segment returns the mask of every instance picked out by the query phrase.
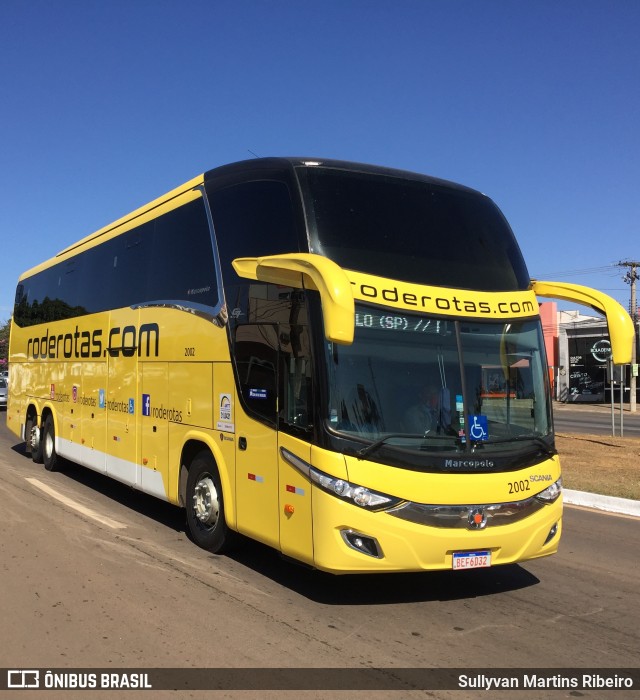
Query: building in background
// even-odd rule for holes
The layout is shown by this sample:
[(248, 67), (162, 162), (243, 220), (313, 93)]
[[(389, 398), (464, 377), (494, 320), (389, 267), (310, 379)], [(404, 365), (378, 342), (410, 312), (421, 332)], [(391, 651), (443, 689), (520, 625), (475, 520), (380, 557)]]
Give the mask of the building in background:
[[(578, 311), (558, 311), (556, 302), (546, 302), (539, 304), (554, 399), (563, 402), (574, 402), (609, 403), (611, 399), (611, 386), (608, 368), (611, 349), (606, 321), (601, 317), (585, 315)], [(624, 385), (625, 389), (625, 402), (629, 401), (629, 385), (631, 366), (625, 365)], [(614, 401), (619, 402), (619, 376), (614, 392)]]

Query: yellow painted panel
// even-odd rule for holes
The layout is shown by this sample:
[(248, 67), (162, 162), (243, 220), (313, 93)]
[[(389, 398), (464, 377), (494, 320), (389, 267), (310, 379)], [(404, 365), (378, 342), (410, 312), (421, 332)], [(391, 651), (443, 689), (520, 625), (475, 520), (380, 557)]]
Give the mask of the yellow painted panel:
[(213, 425), (212, 385), (213, 375), (212, 363), (184, 362), (177, 362), (169, 364), (168, 375), (168, 383), (169, 387), (168, 402), (162, 407), (168, 420), (172, 422), (181, 423), (211, 429)]
[[(107, 353), (108, 361), (108, 386), (106, 406), (107, 416), (107, 474), (133, 486), (140, 484), (140, 471), (138, 467), (138, 440), (137, 429), (140, 413), (138, 379), (138, 366), (136, 353), (126, 355), (123, 349), (135, 344), (133, 333), (127, 330), (137, 328), (139, 323), (139, 311), (128, 309), (110, 313), (110, 328), (109, 335), (111, 347), (116, 348), (115, 353)], [(115, 329), (120, 329), (116, 335)]]
[[(282, 458), (279, 453), (279, 488), (280, 546), (282, 553), (312, 565), (313, 561), (312, 487), (309, 480)], [(279, 433), (279, 447), (283, 447), (305, 461), (310, 463), (311, 453), (311, 445), (287, 434)]]
[(236, 491), (237, 522), (239, 531), (274, 547), (279, 548), (279, 512), (277, 434), (274, 429), (244, 415), (243, 411), (238, 409), (235, 413), (237, 449), (236, 454), (236, 468), (237, 472)]
[(213, 438), (217, 450), (216, 459), (223, 489), (226, 499), (225, 505), (227, 521), (231, 527), (237, 528), (236, 489), (236, 460), (237, 438), (235, 431), (235, 418), (238, 409), (236, 403), (235, 383), (230, 362), (221, 362), (213, 364), (213, 394), (212, 398), (214, 431)]
[(169, 422), (165, 413), (167, 405), (168, 389), (168, 364), (164, 362), (140, 363), (140, 420), (141, 424), (140, 439), (141, 447), (139, 461), (143, 468), (142, 473), (142, 486), (144, 490), (145, 468), (161, 474), (166, 492), (170, 499), (169, 482), (168, 435), (169, 431)]
[[(81, 442), (83, 446), (97, 452), (104, 452), (106, 448), (106, 427), (107, 423), (106, 414), (107, 366), (106, 359), (102, 357), (95, 360), (84, 362), (82, 366), (82, 385), (79, 395), (79, 401), (82, 405), (82, 423)], [(104, 456), (101, 460), (104, 464)]]
[(82, 365), (78, 361), (64, 364), (64, 382), (61, 388), (64, 396), (68, 396), (68, 401), (62, 407), (60, 425), (61, 423), (60, 437), (64, 438), (73, 443), (81, 443), (82, 413), (82, 404), (79, 400), (82, 392)]

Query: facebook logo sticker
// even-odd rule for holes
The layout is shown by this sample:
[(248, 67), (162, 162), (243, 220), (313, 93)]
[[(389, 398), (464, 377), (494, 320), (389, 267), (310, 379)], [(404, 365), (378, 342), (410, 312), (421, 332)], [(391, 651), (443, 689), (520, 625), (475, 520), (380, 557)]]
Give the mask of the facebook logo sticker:
[(150, 394), (142, 394), (142, 415), (145, 416), (150, 416)]

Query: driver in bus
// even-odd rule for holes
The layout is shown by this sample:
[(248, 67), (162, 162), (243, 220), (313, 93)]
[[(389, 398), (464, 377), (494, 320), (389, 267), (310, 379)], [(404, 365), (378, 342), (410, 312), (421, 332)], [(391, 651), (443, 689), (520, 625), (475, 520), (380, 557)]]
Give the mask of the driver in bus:
[(403, 421), (404, 429), (413, 434), (426, 435), (431, 432), (450, 432), (450, 412), (448, 391), (433, 385), (428, 384), (421, 387), (418, 393), (418, 401), (405, 412)]

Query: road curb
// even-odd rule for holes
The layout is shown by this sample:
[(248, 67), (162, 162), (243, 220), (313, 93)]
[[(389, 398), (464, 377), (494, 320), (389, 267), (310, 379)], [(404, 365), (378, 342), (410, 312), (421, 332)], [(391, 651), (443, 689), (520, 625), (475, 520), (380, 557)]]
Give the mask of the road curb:
[(564, 503), (572, 505), (578, 505), (603, 511), (640, 517), (640, 501), (616, 497), (593, 494), (592, 493), (563, 489), (563, 495)]

